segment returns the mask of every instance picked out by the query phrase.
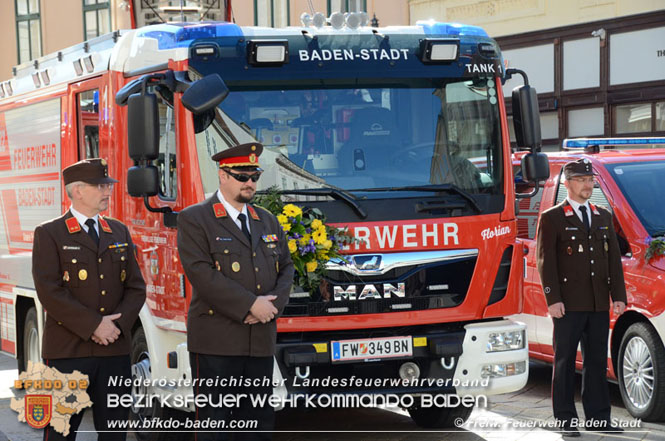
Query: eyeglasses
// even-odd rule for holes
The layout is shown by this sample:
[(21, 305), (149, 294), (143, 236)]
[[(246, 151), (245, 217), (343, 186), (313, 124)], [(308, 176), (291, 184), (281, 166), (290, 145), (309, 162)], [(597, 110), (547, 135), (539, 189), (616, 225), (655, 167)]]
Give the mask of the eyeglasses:
[(252, 182), (256, 183), (259, 179), (261, 175), (261, 172), (256, 172), (250, 175), (234, 173), (226, 169), (223, 169), (228, 175), (232, 177), (236, 180), (240, 182), (245, 183), (249, 181), (251, 179)]
[(591, 177), (586, 178), (574, 177), (573, 177), (568, 180), (570, 180), (575, 181), (579, 183), (591, 184), (595, 184), (595, 178)]
[(104, 192), (105, 191), (109, 191), (113, 190), (114, 184), (115, 183), (104, 183), (100, 184), (85, 184), (92, 187), (97, 187), (100, 191)]

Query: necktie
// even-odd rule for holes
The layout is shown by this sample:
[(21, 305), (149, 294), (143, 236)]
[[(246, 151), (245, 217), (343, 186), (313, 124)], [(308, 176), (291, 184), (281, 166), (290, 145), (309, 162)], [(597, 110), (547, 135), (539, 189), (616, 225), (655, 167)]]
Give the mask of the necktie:
[(588, 215), (586, 206), (580, 206), (579, 208), (582, 215), (583, 223), (587, 231), (587, 233), (590, 229), (590, 223)]
[(238, 220), (240, 221), (241, 225), (241, 229), (243, 233), (247, 238), (250, 243), (251, 243), (251, 236), (246, 221), (247, 220), (246, 216), (242, 213), (241, 212), (238, 216)]
[(99, 245), (99, 237), (97, 232), (95, 228), (96, 223), (94, 219), (90, 218), (88, 219), (87, 219), (85, 223), (88, 227), (88, 233), (89, 235), (93, 240), (98, 247)]

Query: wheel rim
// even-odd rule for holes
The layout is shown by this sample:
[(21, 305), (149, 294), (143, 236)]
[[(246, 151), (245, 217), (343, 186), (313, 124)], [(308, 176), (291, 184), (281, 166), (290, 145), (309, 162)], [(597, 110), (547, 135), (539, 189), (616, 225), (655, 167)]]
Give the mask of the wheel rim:
[[(151, 408), (145, 406), (145, 402), (146, 398), (150, 392), (150, 387), (145, 384), (150, 384), (151, 378), (150, 361), (148, 353), (144, 352), (139, 357), (139, 361), (132, 365), (132, 387), (131, 392), (133, 404), (131, 408), (132, 412), (142, 418), (150, 416), (151, 412)], [(144, 405), (140, 407), (136, 406), (139, 398)]]
[(33, 362), (33, 363), (41, 361), (40, 351), (39, 350), (39, 337), (38, 332), (36, 328), (30, 328), (28, 338), (28, 343), (27, 360)]
[(652, 355), (646, 343), (641, 337), (635, 336), (630, 340), (626, 346), (623, 357), (623, 381), (625, 391), (632, 405), (639, 409), (644, 409), (650, 404), (653, 396), (654, 388), (654, 368)]

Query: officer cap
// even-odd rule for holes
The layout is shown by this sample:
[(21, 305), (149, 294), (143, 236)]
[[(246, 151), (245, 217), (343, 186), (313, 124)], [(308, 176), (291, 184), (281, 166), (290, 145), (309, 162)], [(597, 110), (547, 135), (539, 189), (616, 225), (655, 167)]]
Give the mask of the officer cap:
[(585, 158), (580, 158), (580, 159), (566, 163), (563, 168), (566, 179), (578, 176), (587, 176), (596, 174), (593, 170), (591, 161)]
[(264, 149), (261, 143), (245, 143), (219, 152), (212, 156), (211, 159), (219, 163), (219, 168), (232, 167), (237, 167), (249, 171), (256, 170), (260, 170), (258, 159)]
[(108, 165), (106, 159), (96, 158), (91, 158), (80, 161), (68, 167), (63, 170), (63, 178), (65, 185), (79, 181), (91, 184), (118, 183), (118, 181), (108, 176)]

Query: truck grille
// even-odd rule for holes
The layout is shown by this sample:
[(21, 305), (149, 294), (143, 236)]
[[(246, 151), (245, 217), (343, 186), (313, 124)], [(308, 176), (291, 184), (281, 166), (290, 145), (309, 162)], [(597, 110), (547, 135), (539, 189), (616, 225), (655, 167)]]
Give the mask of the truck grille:
[(474, 249), (424, 252), (363, 255), (348, 256), (346, 262), (342, 261), (329, 262), (327, 266), (327, 274), (318, 291), (311, 296), (306, 293), (294, 292), (282, 316), (317, 316), (383, 313), (456, 307), (465, 300), (477, 259), (478, 251)]

